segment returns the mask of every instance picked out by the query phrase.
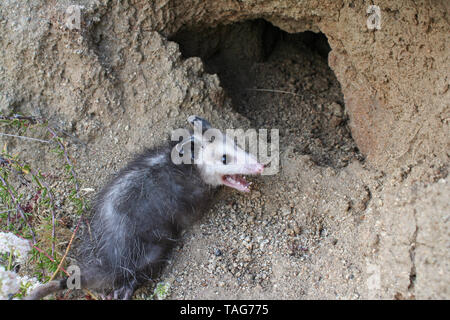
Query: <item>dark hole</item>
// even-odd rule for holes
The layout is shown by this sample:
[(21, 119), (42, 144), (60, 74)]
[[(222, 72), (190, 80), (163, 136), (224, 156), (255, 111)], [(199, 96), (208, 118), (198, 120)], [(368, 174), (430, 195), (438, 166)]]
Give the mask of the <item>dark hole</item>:
[(289, 146), (296, 154), (308, 154), (317, 164), (343, 168), (352, 158), (361, 159), (347, 124), (348, 120), (345, 110), (344, 101), (339, 82), (328, 65), (328, 55), (331, 50), (326, 37), (323, 33), (306, 32), (290, 34), (276, 27), (264, 20), (259, 19), (211, 28), (194, 27), (182, 30), (169, 39), (178, 43), (182, 54), (186, 58), (196, 56), (203, 60), (206, 72), (218, 75), (222, 86), (232, 100), (233, 108), (239, 113), (249, 119), (255, 128), (280, 129), (280, 150), (284, 152)]

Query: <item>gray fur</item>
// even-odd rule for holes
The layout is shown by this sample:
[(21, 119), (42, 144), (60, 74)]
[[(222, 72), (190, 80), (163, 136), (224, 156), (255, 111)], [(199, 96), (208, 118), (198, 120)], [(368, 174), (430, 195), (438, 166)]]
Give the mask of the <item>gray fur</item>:
[(82, 286), (97, 289), (111, 288), (119, 292), (118, 296), (132, 292), (144, 282), (153, 278), (167, 259), (171, 248), (175, 245), (181, 231), (198, 219), (207, 205), (212, 194), (212, 189), (202, 181), (194, 165), (174, 165), (170, 159), (171, 147), (164, 147), (154, 150), (147, 150), (130, 163), (99, 193), (94, 207), (95, 215), (82, 243), (79, 257), (82, 272)]
[[(254, 160), (251, 168), (222, 164), (222, 153), (218, 154), (219, 159), (208, 159), (205, 164), (174, 164), (170, 158), (174, 144), (147, 150), (133, 160), (114, 177), (97, 195), (93, 208), (94, 216), (82, 235), (82, 240), (77, 252), (77, 259), (81, 272), (81, 287), (93, 289), (113, 289), (115, 298), (128, 299), (138, 287), (158, 274), (182, 231), (198, 220), (209, 204), (216, 186), (221, 185), (225, 174), (260, 174), (263, 167)], [(39, 299), (52, 292), (65, 289), (65, 280), (38, 287), (28, 298)], [(194, 116), (189, 118), (189, 122), (193, 125), (200, 123), (206, 128), (210, 127), (209, 122), (199, 117)], [(215, 148), (211, 142), (201, 148)], [(232, 144), (231, 151), (235, 149)]]
[[(114, 290), (114, 299), (129, 299), (137, 288), (157, 275), (166, 260), (171, 250), (176, 244), (181, 231), (200, 218), (213, 194), (214, 189), (203, 182), (195, 165), (186, 164), (174, 165), (170, 158), (172, 144), (152, 150), (147, 150), (133, 160), (110, 181), (97, 196), (93, 207), (94, 215), (89, 226), (85, 228), (77, 255), (77, 259), (81, 272), (81, 288)], [(27, 299), (39, 299), (51, 293), (65, 288), (62, 280), (39, 286)]]

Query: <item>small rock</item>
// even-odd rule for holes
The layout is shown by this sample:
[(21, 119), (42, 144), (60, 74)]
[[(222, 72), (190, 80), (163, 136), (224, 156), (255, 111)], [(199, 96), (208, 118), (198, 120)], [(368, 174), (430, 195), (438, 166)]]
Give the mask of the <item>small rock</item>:
[(281, 213), (285, 216), (290, 214), (291, 212), (291, 208), (290, 208), (286, 206), (285, 206), (281, 208)]
[(333, 102), (329, 105), (329, 109), (334, 116), (337, 117), (342, 118), (343, 114), (343, 109), (341, 105), (340, 106), (337, 102)]

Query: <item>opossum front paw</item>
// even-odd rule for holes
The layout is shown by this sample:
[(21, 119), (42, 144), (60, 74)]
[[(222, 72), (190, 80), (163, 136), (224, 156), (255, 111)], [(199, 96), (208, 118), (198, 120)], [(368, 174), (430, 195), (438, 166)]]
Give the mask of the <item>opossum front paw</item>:
[(117, 300), (130, 300), (134, 292), (134, 289), (129, 287), (123, 287), (114, 291), (114, 299)]

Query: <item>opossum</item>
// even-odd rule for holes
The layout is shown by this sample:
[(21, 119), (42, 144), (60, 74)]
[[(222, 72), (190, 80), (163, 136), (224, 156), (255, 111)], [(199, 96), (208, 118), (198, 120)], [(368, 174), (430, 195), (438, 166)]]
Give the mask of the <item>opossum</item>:
[[(161, 270), (172, 249), (177, 243), (181, 232), (198, 220), (211, 203), (216, 188), (223, 185), (245, 192), (250, 192), (249, 183), (245, 180), (244, 175), (257, 175), (263, 172), (265, 166), (257, 162), (257, 158), (238, 147), (233, 138), (223, 135), (223, 139), (200, 138), (190, 130), (190, 136), (180, 142), (174, 142), (146, 151), (139, 155), (124, 168), (98, 193), (93, 207), (94, 213), (89, 226), (83, 234), (77, 259), (81, 272), (81, 288), (100, 290), (112, 290), (115, 299), (130, 299), (136, 289), (155, 277)], [(67, 278), (61, 280), (51, 281), (35, 289), (26, 299), (41, 299), (47, 295), (67, 288)], [(203, 133), (212, 128), (208, 121), (197, 116), (192, 116), (187, 119), (194, 127), (200, 125)], [(191, 150), (191, 163), (174, 164), (173, 154), (181, 156)]]

